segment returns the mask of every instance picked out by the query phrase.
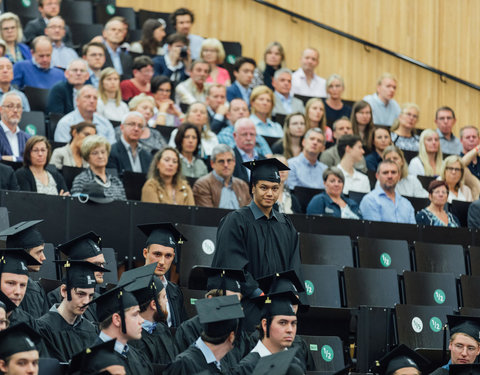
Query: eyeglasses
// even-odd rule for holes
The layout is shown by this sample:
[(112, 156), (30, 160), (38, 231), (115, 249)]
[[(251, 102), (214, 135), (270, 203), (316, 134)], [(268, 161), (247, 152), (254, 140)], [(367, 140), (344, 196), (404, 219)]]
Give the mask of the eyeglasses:
[(30, 151), (33, 153), (47, 153), (48, 151), (49, 150), (45, 148), (41, 148), (37, 149), (35, 148)]
[(22, 105), (20, 104), (17, 105), (13, 104), (6, 104), (8, 105), (3, 105), (2, 107), (7, 109), (9, 110), (13, 110), (15, 109), (19, 111), (22, 109)]
[(221, 159), (217, 159), (216, 162), (216, 163), (221, 164), (231, 164), (236, 160), (232, 159), (224, 159), (226, 160)]
[(140, 130), (144, 129), (145, 126), (143, 124), (129, 123), (125, 123), (124, 126), (132, 127), (140, 129)]
[(445, 169), (452, 172), (457, 172), (459, 173), (463, 170), (460, 168), (450, 167), (446, 167)]
[(465, 347), (466, 347), (468, 353), (474, 353), (477, 349), (477, 347), (473, 346), (466, 346), (462, 344), (456, 343), (458, 344), (453, 345), (454, 350), (457, 352), (463, 352)]
[(85, 73), (88, 71), (85, 69), (70, 69), (67, 71), (74, 73), (78, 73), (83, 74), (81, 73)]
[(107, 154), (107, 151), (103, 149), (104, 150), (96, 150), (91, 152), (90, 155), (93, 156), (103, 155)]
[(48, 26), (47, 27), (47, 28), (52, 29), (61, 30), (66, 28), (64, 26), (56, 25), (50, 25)]

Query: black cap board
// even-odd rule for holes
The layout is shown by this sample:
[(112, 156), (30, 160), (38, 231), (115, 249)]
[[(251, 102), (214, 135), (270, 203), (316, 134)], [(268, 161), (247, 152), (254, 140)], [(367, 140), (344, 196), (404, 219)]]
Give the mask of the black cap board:
[(101, 344), (84, 349), (82, 352), (76, 354), (72, 357), (69, 369), (69, 374), (95, 375), (105, 368), (114, 365), (125, 365), (119, 356), (115, 354), (114, 348), (116, 340), (111, 340)]
[(449, 374), (452, 375), (480, 375), (480, 364), (476, 363), (471, 363), (473, 364), (450, 364), (449, 367)]
[(10, 273), (22, 275), (28, 275), (29, 271), (27, 266), (40, 265), (42, 264), (26, 252), (23, 248), (19, 249), (20, 248), (14, 249), (6, 248), (4, 249), (0, 249), (0, 273)]
[(247, 162), (241, 164), (251, 171), (251, 178), (250, 180), (252, 184), (259, 180), (263, 180), (271, 182), (275, 182), (280, 183), (280, 178), (279, 171), (290, 170), (287, 166), (274, 157), (269, 159), (255, 160)]
[(66, 284), (67, 290), (67, 298), (70, 302), (71, 298), (71, 288), (94, 288), (96, 285), (95, 272), (102, 272), (109, 271), (92, 263), (86, 261), (78, 260), (68, 260), (64, 261), (58, 260), (54, 262), (61, 266), (65, 273), (63, 282)]
[(203, 266), (194, 266), (190, 272), (189, 279), (189, 288), (195, 290), (205, 290), (220, 289), (224, 291), (228, 290), (235, 292), (241, 292), (241, 287), (240, 283), (245, 282), (245, 275), (243, 269), (226, 269)]
[(479, 343), (480, 341), (480, 318), (478, 317), (465, 316), (455, 315), (447, 315), (447, 319), (450, 332), (450, 336), (456, 333), (463, 333), (470, 336)]
[(84, 260), (88, 258), (94, 257), (102, 253), (101, 244), (101, 238), (95, 233), (92, 231), (81, 235), (65, 243), (61, 244), (57, 247), (57, 251), (59, 251), (66, 255), (69, 259), (78, 260)]
[(283, 292), (265, 295), (253, 298), (252, 301), (262, 308), (262, 317), (267, 318), (271, 318), (278, 315), (295, 316), (296, 314), (293, 305), (297, 305), (299, 301), (297, 297), (292, 291)]
[(30, 249), (41, 245), (45, 242), (41, 234), (36, 227), (37, 223), (38, 224), (44, 221), (42, 220), (33, 220), (29, 221), (23, 221), (0, 232), (0, 236), (7, 236), (6, 243), (6, 248), (15, 248)]
[(423, 373), (428, 373), (427, 369), (432, 365), (428, 360), (405, 345), (401, 344), (376, 362), (377, 368), (376, 372), (382, 375), (390, 375), (402, 368), (411, 367), (416, 368)]
[(0, 302), (2, 303), (7, 314), (12, 311), (16, 309), (17, 307), (0, 289)]
[[(157, 266), (157, 263), (153, 263), (151, 264), (139, 267), (123, 272), (118, 284), (119, 285), (127, 285), (139, 278), (145, 277), (149, 276), (152, 277)], [(131, 287), (125, 290), (131, 291)]]
[(152, 244), (156, 244), (168, 247), (176, 248), (177, 244), (181, 244), (187, 240), (175, 227), (172, 223), (161, 222), (163, 223), (157, 223), (141, 224), (136, 226), (147, 236), (146, 244), (145, 245), (146, 247)]
[(298, 348), (292, 348), (288, 350), (281, 351), (277, 353), (260, 358), (260, 359), (253, 371), (251, 375), (268, 375), (272, 374), (279, 375), (303, 375), (304, 373), (303, 369), (299, 365), (295, 363), (295, 356)]
[(17, 353), (35, 350), (37, 350), (36, 345), (40, 340), (40, 336), (29, 326), (25, 323), (19, 323), (8, 328), (0, 332), (0, 359), (4, 360), (10, 356)]
[(282, 292), (291, 291), (296, 294), (300, 293), (305, 291), (304, 284), (300, 280), (298, 276), (294, 270), (289, 270), (287, 271), (281, 272), (257, 279), (257, 281), (261, 290), (269, 294), (274, 293), (278, 293)]

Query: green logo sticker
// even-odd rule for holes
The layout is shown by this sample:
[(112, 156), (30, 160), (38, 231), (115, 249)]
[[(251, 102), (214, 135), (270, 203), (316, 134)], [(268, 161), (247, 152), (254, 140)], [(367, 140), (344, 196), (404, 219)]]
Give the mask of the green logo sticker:
[(113, 4), (109, 4), (107, 5), (106, 6), (106, 11), (108, 15), (114, 15), (115, 13), (116, 8), (115, 7)]
[(436, 289), (433, 296), (435, 302), (438, 304), (442, 304), (446, 301), (446, 297), (444, 291), (440, 289)]
[(314, 284), (309, 280), (305, 280), (305, 288), (307, 295), (312, 295), (314, 292)]
[(22, 0), (22, 5), (25, 7), (30, 7), (31, 5), (31, 0)]
[(440, 332), (442, 328), (442, 324), (441, 320), (437, 317), (432, 317), (429, 322), (430, 328), (433, 332)]
[(387, 253), (382, 253), (380, 256), (380, 262), (382, 266), (386, 268), (390, 266), (392, 262), (391, 259), (390, 255)]
[(310, 344), (310, 351), (318, 351), (318, 345), (314, 344)]
[(195, 305), (195, 304), (197, 300), (196, 298), (190, 298), (190, 303), (191, 305)]
[(322, 345), (321, 354), (322, 358), (327, 362), (331, 362), (332, 361), (334, 357), (334, 353), (332, 348), (328, 345), (324, 345), (323, 347)]
[(28, 124), (25, 129), (25, 132), (30, 135), (35, 135), (37, 134), (37, 130), (36, 126), (32, 124)]
[(226, 59), (227, 63), (232, 64), (232, 66), (235, 62), (236, 58), (234, 55), (230, 54), (229, 54)]

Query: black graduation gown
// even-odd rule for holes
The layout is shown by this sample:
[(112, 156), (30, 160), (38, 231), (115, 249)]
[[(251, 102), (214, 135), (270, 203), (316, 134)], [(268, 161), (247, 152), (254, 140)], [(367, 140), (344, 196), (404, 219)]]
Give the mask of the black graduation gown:
[(167, 299), (169, 304), (172, 321), (172, 327), (178, 327), (182, 322), (187, 320), (188, 318), (184, 304), (183, 294), (179, 286), (172, 282), (168, 281), (166, 289)]
[(148, 333), (144, 328), (142, 331), (142, 338), (139, 340), (133, 340), (128, 342), (128, 344), (136, 348), (147, 357), (150, 362), (158, 364), (169, 364), (174, 360), (178, 352), (174, 344), (174, 340), (169, 328), (164, 323), (158, 323), (156, 328), (152, 334)]
[(440, 367), (438, 368), (431, 373), (430, 375), (447, 375), (449, 374), (449, 370), (446, 369), (442, 367)]
[(97, 328), (89, 321), (82, 317), (77, 325), (71, 325), (65, 321), (63, 317), (58, 312), (50, 311), (37, 321), (38, 332), (47, 340), (46, 344), (50, 343), (52, 345), (48, 349), (52, 356), (56, 358), (61, 362), (67, 362), (71, 359), (73, 355), (94, 344), (98, 336)]
[(219, 370), (214, 363), (207, 364), (202, 352), (198, 348), (193, 345), (191, 345), (188, 349), (181, 353), (176, 357), (175, 361), (170, 364), (163, 372), (164, 375), (190, 375), (197, 374), (203, 371), (207, 371), (211, 374), (230, 374), (229, 370), (222, 367), (222, 371)]
[(243, 358), (231, 371), (231, 373), (235, 374), (236, 375), (249, 375), (253, 373), (253, 371), (260, 360), (261, 358), (259, 354), (251, 352)]
[[(83, 317), (93, 324), (98, 326), (98, 320), (96, 312), (96, 304), (94, 303), (90, 305), (89, 305), (83, 315)], [(51, 307), (52, 305), (61, 303), (62, 301), (60, 290), (60, 286), (55, 289), (51, 291), (47, 294), (48, 301), (50, 305)], [(99, 296), (99, 295), (96, 291), (93, 298), (95, 298)]]
[(33, 280), (29, 277), (25, 295), (20, 305), (21, 309), (29, 313), (34, 319), (38, 319), (49, 311), (50, 306), (45, 292), (38, 282)]

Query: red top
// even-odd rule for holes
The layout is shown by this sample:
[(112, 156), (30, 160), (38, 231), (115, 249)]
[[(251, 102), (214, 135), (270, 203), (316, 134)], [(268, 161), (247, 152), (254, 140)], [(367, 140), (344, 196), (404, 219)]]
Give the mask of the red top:
[(140, 91), (140, 89), (129, 79), (130, 80), (125, 80), (120, 83), (120, 87), (123, 101), (127, 101), (129, 100), (133, 97), (138, 95), (142, 93), (142, 92), (150, 96), (154, 96), (153, 95), (150, 91)]

